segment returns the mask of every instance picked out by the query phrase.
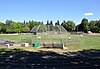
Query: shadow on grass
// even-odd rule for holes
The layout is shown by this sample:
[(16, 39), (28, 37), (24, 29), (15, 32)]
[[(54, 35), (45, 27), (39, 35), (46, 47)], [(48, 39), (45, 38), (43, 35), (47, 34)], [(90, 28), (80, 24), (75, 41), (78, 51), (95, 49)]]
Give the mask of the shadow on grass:
[(75, 52), (66, 52), (63, 54), (58, 54), (54, 52), (48, 51), (31, 52), (20, 50), (22, 49), (15, 49), (11, 50), (5, 49), (0, 49), (0, 69), (100, 69), (100, 50), (90, 49), (92, 50), (86, 50)]

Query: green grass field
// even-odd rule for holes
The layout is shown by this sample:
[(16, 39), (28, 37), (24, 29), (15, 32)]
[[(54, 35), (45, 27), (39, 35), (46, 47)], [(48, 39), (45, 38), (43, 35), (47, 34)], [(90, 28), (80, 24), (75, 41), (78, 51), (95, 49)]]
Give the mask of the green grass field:
[[(76, 50), (91, 49), (100, 49), (100, 36), (90, 36), (84, 35), (82, 38), (79, 34), (79, 36), (77, 35), (65, 34), (53, 35), (55, 34), (49, 35), (40, 34), (42, 35), (39, 34), (39, 35), (28, 34), (24, 35), (22, 34), (18, 34), (20, 35), (0, 35), (0, 40), (5, 40), (17, 42), (23, 42), (27, 41), (25, 42), (30, 41), (31, 38), (32, 43), (35, 42), (46, 42), (44, 41), (51, 42), (61, 42), (61, 41), (65, 43), (66, 47), (68, 48), (67, 51), (71, 51), (69, 50), (73, 51)], [(22, 47), (18, 47), (22, 49), (36, 50), (36, 48), (33, 48), (32, 46), (27, 48)], [(71, 45), (70, 42), (68, 42), (68, 37), (71, 37)], [(41, 39), (38, 39), (38, 37), (41, 37)], [(54, 49), (55, 51), (57, 50), (55, 49)], [(58, 49), (57, 51), (59, 51)]]

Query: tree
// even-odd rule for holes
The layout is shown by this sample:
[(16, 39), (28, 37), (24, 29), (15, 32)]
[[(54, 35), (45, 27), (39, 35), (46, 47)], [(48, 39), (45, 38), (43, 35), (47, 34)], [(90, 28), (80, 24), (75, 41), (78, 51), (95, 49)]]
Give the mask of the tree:
[(26, 24), (30, 29), (30, 30), (35, 26), (40, 26), (38, 25), (42, 24), (42, 22), (38, 22), (31, 20), (33, 21), (26, 22)]
[(55, 25), (60, 25), (60, 23), (58, 19), (57, 22), (56, 21)]
[(26, 24), (23, 28), (22, 26), (21, 32), (24, 33), (29, 33), (30, 31), (30, 29)]
[(66, 23), (66, 22), (64, 19), (62, 23), (60, 24), (63, 26), (65, 25), (62, 25)]
[(0, 33), (2, 29), (2, 24), (4, 23), (0, 22)]
[(100, 33), (100, 19), (99, 21), (95, 21), (95, 29), (96, 31), (94, 32)]
[(43, 21), (40, 23), (43, 24)]
[(19, 22), (17, 22), (17, 28), (16, 26), (17, 30), (17, 33), (21, 33), (21, 23)]
[(73, 21), (69, 21), (65, 22), (66, 21), (62, 22), (61, 26), (62, 25), (67, 31), (74, 31), (75, 29), (75, 23)]
[(0, 33), (6, 32), (5, 31), (5, 24), (1, 22), (0, 23)]
[(88, 20), (89, 19), (83, 18), (81, 22), (80, 27), (78, 28), (82, 29), (80, 30), (86, 33), (88, 32), (89, 28), (88, 24), (89, 25)]
[(6, 20), (6, 25), (9, 26), (14, 22), (11, 20)]
[(49, 20), (47, 20), (47, 24), (45, 25), (49, 25)]
[(95, 27), (96, 29), (95, 22), (96, 21), (90, 21), (89, 25), (89, 29), (91, 32), (95, 32)]
[(24, 19), (24, 24), (26, 24), (25, 20)]
[(10, 33), (11, 29), (10, 30), (12, 21), (10, 20), (6, 20), (5, 24), (6, 22), (6, 33)]
[(50, 22), (50, 25), (53, 25), (52, 19)]
[(21, 31), (21, 27), (20, 22), (16, 22), (18, 23), (14, 22), (10, 25), (10, 29), (9, 27), (8, 30), (10, 33), (20, 33)]
[(16, 22), (11, 20), (6, 20), (6, 25), (5, 23), (6, 27), (6, 33), (20, 33), (21, 31), (21, 23), (20, 22)]
[(64, 23), (67, 21), (63, 20), (63, 24)]

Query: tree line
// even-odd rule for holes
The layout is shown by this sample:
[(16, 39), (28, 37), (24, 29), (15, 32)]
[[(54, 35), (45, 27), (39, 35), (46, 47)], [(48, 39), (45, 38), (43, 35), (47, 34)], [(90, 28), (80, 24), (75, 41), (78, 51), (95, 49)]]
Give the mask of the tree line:
[(25, 22), (25, 20), (22, 22), (17, 22), (10, 20), (6, 20), (6, 22), (4, 23), (0, 22), (0, 33), (29, 33), (31, 29), (35, 26), (37, 26), (41, 24), (42, 24), (42, 22), (38, 22), (31, 20), (33, 21)]
[(53, 23), (52, 19), (51, 21), (47, 20), (47, 23), (44, 24), (43, 22), (39, 22), (31, 20), (31, 21), (26, 22), (25, 20), (22, 22), (17, 22), (10, 20), (6, 20), (5, 23), (1, 22), (0, 23), (0, 33), (29, 33), (31, 29), (35, 26), (44, 25), (51, 25), (55, 24), (56, 25), (60, 25), (64, 27), (67, 31), (71, 31), (71, 32), (75, 31), (73, 32), (77, 31), (78, 32), (79, 31), (87, 33), (89, 31), (93, 32), (94, 33), (100, 33), (100, 20), (97, 20), (93, 21), (93, 20), (89, 22), (88, 19), (84, 18), (83, 18), (80, 24), (76, 25), (75, 26), (76, 22), (75, 24), (74, 22), (69, 20), (67, 21), (63, 20), (63, 21), (61, 24), (59, 20), (56, 21), (58, 22)]
[(89, 22), (88, 23), (88, 19), (84, 18), (83, 19), (80, 24), (75, 27), (79, 30), (77, 31), (82, 31), (86, 33), (89, 31), (93, 32), (94, 33), (100, 33), (100, 20), (97, 20), (93, 21), (93, 20)]

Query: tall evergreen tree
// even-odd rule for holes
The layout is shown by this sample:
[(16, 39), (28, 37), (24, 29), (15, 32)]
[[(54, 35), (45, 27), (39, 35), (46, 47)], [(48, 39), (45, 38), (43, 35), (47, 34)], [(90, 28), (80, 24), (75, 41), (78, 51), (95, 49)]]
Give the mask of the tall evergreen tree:
[(55, 25), (60, 25), (60, 23), (58, 19), (57, 22), (56, 21)]
[(53, 25), (52, 19), (50, 22), (50, 25)]
[(49, 20), (47, 20), (47, 24), (45, 25), (49, 25)]

